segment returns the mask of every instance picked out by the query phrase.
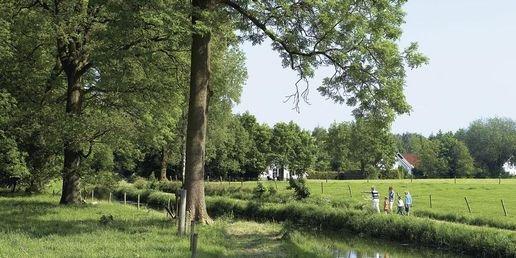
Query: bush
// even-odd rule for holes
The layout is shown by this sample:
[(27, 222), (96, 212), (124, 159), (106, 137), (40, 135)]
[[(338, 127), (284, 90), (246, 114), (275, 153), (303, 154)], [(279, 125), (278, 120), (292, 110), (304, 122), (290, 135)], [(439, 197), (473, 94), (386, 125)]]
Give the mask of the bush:
[(258, 182), (256, 187), (253, 190), (253, 197), (257, 199), (261, 199), (266, 192), (267, 190), (263, 185), (261, 182)]
[(310, 192), (308, 188), (305, 184), (305, 180), (303, 178), (297, 179), (290, 178), (289, 181), (289, 187), (288, 185), (287, 189), (293, 189), (295, 194), (295, 196), (298, 200), (303, 199), (304, 199), (310, 196)]

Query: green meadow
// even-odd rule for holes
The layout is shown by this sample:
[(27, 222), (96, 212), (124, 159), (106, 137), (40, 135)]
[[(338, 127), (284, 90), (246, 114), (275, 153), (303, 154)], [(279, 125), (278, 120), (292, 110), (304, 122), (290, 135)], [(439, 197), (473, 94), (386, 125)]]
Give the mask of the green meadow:
[[(176, 233), (176, 224), (162, 213), (152, 209), (138, 209), (133, 206), (99, 201), (77, 206), (58, 206), (58, 197), (50, 194), (31, 196), (19, 196), (5, 195), (0, 198), (0, 257), (191, 257), (188, 237), (179, 237)], [(334, 257), (338, 255), (360, 255), (371, 256), (387, 254), (396, 257), (453, 257), (453, 254), (412, 247), (405, 245), (355, 237), (344, 234), (313, 232), (294, 228), (286, 224), (237, 220), (230, 217), (216, 218), (213, 225), (198, 225), (196, 231), (199, 235), (198, 257)], [(111, 215), (114, 219), (103, 223), (100, 218), (105, 215)]]

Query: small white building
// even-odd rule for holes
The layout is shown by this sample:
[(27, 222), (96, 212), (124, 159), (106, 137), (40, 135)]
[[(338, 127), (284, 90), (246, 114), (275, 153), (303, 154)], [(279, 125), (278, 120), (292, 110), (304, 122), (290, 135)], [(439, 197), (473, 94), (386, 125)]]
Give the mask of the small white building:
[(267, 167), (267, 169), (260, 175), (260, 179), (265, 180), (287, 180), (291, 177), (290, 171), (286, 168), (279, 166), (277, 166), (272, 164)]
[(503, 170), (507, 173), (508, 173), (513, 176), (516, 176), (516, 164), (511, 164), (511, 159), (513, 158), (510, 158), (503, 166)]

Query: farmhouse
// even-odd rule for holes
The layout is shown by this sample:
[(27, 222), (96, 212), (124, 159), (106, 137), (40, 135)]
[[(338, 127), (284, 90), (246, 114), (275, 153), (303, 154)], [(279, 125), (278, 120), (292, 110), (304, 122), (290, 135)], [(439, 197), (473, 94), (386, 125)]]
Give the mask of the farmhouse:
[(503, 170), (511, 175), (516, 175), (516, 162), (514, 162), (511, 160), (515, 157), (511, 157), (507, 162), (505, 162), (503, 166)]
[(289, 179), (291, 175), (290, 171), (285, 167), (272, 164), (267, 167), (267, 169), (260, 175), (260, 179), (267, 180), (285, 180)]
[(418, 156), (416, 154), (410, 153), (403, 154), (397, 153), (396, 155), (396, 159), (393, 168), (396, 169), (401, 168), (405, 171), (410, 175), (412, 175), (414, 167), (418, 165), (420, 161)]

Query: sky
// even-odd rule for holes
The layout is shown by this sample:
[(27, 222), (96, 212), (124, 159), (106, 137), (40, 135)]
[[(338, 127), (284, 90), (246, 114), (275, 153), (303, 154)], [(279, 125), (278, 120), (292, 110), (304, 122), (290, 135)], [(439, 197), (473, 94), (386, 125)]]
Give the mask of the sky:
[[(411, 42), (418, 42), (421, 50), (430, 60), (430, 64), (415, 70), (407, 70), (405, 93), (407, 100), (412, 107), (411, 114), (399, 116), (394, 122), (392, 131), (396, 133), (414, 132), (426, 135), (440, 131), (455, 131), (461, 128), (466, 128), (473, 120), (498, 116), (516, 119), (516, 0), (510, 0), (411, 0), (404, 6), (407, 13), (406, 23), (403, 27), (404, 34), (400, 43), (402, 49)], [(293, 121), (309, 131), (318, 126), (327, 128), (332, 122), (352, 121), (349, 107), (335, 103), (320, 96), (316, 89), (327, 73), (324, 69), (318, 71), (315, 78), (310, 82), (309, 104), (301, 102), (300, 113), (293, 109), (293, 103), (285, 102), (285, 96), (292, 94), (297, 77), (295, 72), (282, 67), (278, 53), (271, 50), (270, 41), (257, 46), (245, 43), (241, 46), (246, 55), (248, 79), (244, 87), (240, 103), (234, 109), (235, 114), (248, 111), (256, 116), (259, 122), (271, 125), (283, 121)]]

